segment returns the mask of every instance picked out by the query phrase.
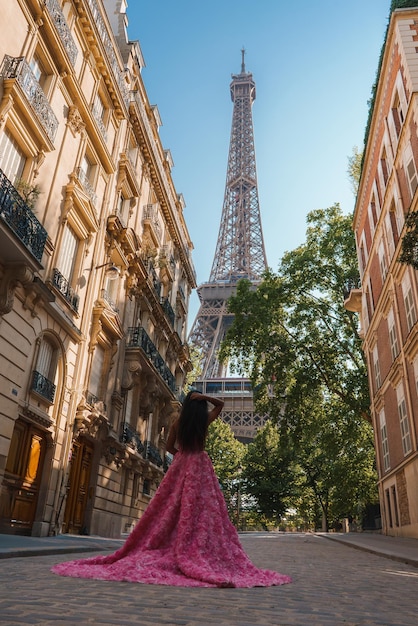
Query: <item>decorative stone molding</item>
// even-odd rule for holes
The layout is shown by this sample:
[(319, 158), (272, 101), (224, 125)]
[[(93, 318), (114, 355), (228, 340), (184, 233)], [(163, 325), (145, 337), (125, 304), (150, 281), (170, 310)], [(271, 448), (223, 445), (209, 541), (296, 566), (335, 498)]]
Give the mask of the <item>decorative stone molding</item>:
[(75, 105), (70, 105), (68, 112), (67, 123), (70, 129), (74, 136), (78, 133), (83, 133), (85, 129), (85, 124), (79, 110)]
[(13, 308), (15, 291), (19, 284), (24, 287), (32, 283), (34, 275), (32, 270), (27, 265), (20, 265), (16, 266), (9, 266), (5, 268), (1, 277), (0, 278), (0, 317), (10, 312)]

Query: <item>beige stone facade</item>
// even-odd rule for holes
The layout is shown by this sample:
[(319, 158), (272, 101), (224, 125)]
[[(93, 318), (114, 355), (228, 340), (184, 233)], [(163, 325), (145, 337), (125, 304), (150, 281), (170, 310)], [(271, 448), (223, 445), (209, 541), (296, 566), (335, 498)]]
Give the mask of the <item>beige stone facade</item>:
[(383, 530), (388, 535), (418, 537), (418, 456), (417, 441), (418, 417), (418, 286), (416, 269), (398, 261), (405, 232), (405, 215), (418, 209), (418, 8), (393, 11), (388, 30), (364, 156), (364, 161), (355, 210), (354, 223), (361, 279), (361, 289), (352, 290), (346, 302), (347, 309), (360, 311), (361, 329), (367, 361), (371, 400), (371, 412), (374, 430)]
[(186, 339), (189, 295), (196, 284), (191, 254), (192, 246), (183, 214), (184, 201), (173, 185), (171, 153), (163, 147), (159, 135), (160, 118), (157, 107), (150, 104), (141, 77), (143, 60), (139, 43), (127, 41), (125, 0), (0, 0), (0, 13), (3, 24), (0, 51), (0, 531), (44, 536), (60, 532), (85, 533), (117, 537), (133, 528), (161, 480), (166, 466), (165, 440), (171, 419), (178, 409), (181, 391), (190, 363)]

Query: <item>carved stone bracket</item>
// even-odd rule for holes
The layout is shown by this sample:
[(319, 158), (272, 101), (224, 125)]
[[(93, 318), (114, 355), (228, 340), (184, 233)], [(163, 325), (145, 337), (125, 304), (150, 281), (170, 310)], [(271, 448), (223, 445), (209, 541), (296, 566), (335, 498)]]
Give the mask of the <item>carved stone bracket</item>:
[(28, 266), (22, 265), (17, 266), (10, 266), (6, 267), (0, 279), (0, 316), (7, 314), (12, 310), (14, 302), (14, 296), (16, 288), (20, 283), (23, 286), (30, 284), (33, 280), (34, 275), (32, 270)]

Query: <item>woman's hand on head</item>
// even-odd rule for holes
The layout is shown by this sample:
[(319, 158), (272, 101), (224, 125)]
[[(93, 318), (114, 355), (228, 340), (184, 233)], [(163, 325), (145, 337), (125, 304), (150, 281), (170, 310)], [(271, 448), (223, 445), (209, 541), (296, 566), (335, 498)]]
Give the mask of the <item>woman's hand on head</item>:
[(190, 397), (191, 402), (192, 401), (194, 400), (198, 400), (202, 399), (202, 394), (201, 394), (198, 392), (193, 392)]

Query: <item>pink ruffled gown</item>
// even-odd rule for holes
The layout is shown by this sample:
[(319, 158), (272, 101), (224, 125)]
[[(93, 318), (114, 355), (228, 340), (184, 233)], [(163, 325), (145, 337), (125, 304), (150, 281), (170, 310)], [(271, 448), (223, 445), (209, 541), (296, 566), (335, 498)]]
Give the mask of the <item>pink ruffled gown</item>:
[(113, 554), (62, 563), (51, 568), (54, 573), (64, 576), (192, 587), (247, 587), (279, 585), (291, 582), (291, 577), (269, 570), (259, 569), (251, 562), (241, 546), (237, 532), (229, 518), (224, 498), (210, 459), (206, 452), (185, 453), (180, 451), (175, 455), (174, 460), (145, 512), (123, 546)]

